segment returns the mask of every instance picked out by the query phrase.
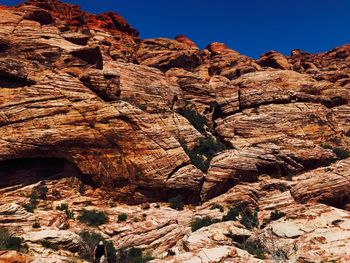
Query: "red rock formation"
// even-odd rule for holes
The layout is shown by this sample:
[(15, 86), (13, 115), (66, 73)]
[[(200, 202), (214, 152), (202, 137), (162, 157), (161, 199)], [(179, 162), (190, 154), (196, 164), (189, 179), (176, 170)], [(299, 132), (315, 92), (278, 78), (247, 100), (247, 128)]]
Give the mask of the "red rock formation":
[(180, 34), (181, 35), (176, 36), (175, 39), (176, 40), (179, 42), (183, 43), (189, 46), (189, 47), (193, 47), (197, 48), (197, 45), (195, 43), (185, 36)]
[[(311, 54), (296, 50), (288, 57), (276, 52), (267, 52), (256, 61), (233, 50), (221, 43), (212, 43), (202, 51), (191, 40), (181, 35), (174, 40), (163, 38), (139, 40), (137, 32), (120, 16), (112, 12), (96, 15), (83, 11), (77, 6), (54, 0), (30, 0), (17, 7), (0, 7), (0, 227), (7, 227), (11, 234), (20, 236), (29, 249), (29, 256), (7, 251), (0, 253), (0, 259), (26, 260), (33, 258), (49, 263), (52, 257), (61, 262), (73, 261), (75, 252), (81, 257), (89, 251), (79, 234), (83, 231), (96, 232), (112, 242), (118, 250), (134, 246), (150, 250), (158, 262), (207, 261), (207, 253), (214, 261), (257, 262), (254, 256), (243, 249), (246, 240), (261, 244), (268, 262), (275, 258), (277, 247), (292, 262), (316, 260), (315, 255), (321, 255), (326, 260), (348, 259), (350, 242), (349, 217), (350, 197), (349, 193), (350, 107), (350, 44), (323, 53)], [(218, 222), (238, 203), (240, 208), (259, 209), (258, 217), (253, 220), (260, 228), (248, 229), (242, 209), (236, 221)], [(77, 220), (83, 208), (103, 210), (110, 219), (96, 229)], [(197, 208), (185, 205), (184, 210), (171, 209), (163, 202), (178, 195), (187, 203), (198, 204)], [(191, 231), (191, 224), (201, 219), (214, 224)], [(270, 213), (276, 209), (286, 214), (275, 221)], [(48, 238), (58, 250), (42, 247)], [(54, 208), (66, 202), (69, 212)], [(120, 213), (127, 213), (126, 221), (117, 221)], [(40, 221), (41, 229), (33, 229), (33, 224)], [(268, 246), (272, 236), (276, 246)], [(143, 207), (134, 205), (147, 202)]]

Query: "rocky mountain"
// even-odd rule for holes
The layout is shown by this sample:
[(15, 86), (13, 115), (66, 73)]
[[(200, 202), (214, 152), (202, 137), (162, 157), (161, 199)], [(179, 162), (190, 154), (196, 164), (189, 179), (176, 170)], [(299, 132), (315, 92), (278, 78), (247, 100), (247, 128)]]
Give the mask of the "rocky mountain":
[(83, 262), (91, 260), (92, 247), (102, 238), (108, 245), (108, 261), (114, 262), (350, 262), (350, 45), (345, 45), (324, 53), (311, 54), (295, 49), (289, 57), (271, 50), (256, 60), (238, 53), (221, 43), (212, 43), (202, 50), (191, 40), (181, 34), (175, 38), (140, 39), (138, 32), (120, 16), (111, 12), (96, 15), (83, 11), (77, 6), (55, 0), (30, 0), (16, 7), (0, 7), (0, 262)]

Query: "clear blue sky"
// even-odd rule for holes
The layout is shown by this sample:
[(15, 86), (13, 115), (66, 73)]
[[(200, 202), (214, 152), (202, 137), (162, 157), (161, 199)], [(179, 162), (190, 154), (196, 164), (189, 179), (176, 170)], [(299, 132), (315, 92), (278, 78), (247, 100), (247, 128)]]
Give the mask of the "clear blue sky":
[[(203, 48), (208, 44), (215, 41), (224, 42), (230, 47), (242, 53), (256, 58), (268, 50), (276, 50), (288, 55), (292, 49), (298, 48), (310, 52), (326, 51), (346, 43), (350, 43), (350, 0), (206, 0), (90, 0), (67, 0), (67, 2), (81, 5), (84, 10), (94, 13), (99, 13), (112, 10), (120, 14), (134, 27), (140, 31), (142, 38), (167, 37), (172, 38), (181, 33), (187, 36)], [(17, 5), (21, 0), (0, 0), (0, 4), (11, 5)]]

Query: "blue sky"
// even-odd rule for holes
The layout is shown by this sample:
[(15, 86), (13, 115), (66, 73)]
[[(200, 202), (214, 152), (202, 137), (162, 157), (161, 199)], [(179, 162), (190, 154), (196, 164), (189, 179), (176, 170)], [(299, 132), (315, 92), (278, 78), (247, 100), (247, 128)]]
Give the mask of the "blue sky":
[[(203, 48), (208, 44), (215, 41), (226, 43), (229, 47), (249, 56), (256, 58), (268, 50), (276, 50), (288, 55), (292, 49), (298, 48), (310, 52), (326, 51), (346, 43), (350, 43), (350, 0), (234, 0), (118, 0), (68, 0), (67, 2), (81, 5), (84, 10), (94, 13), (100, 13), (106, 11), (114, 11), (120, 14), (134, 27), (140, 31), (142, 38), (167, 37), (172, 38), (181, 33), (187, 36)], [(0, 4), (15, 5), (22, 1), (16, 0), (0, 0)]]

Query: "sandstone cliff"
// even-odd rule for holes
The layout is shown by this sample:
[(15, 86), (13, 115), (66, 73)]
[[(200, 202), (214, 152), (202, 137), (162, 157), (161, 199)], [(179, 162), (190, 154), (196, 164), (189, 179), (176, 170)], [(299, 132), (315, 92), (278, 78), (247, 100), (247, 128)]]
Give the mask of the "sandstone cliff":
[[(350, 45), (345, 45), (325, 53), (313, 54), (294, 49), (289, 57), (271, 50), (256, 60), (244, 56), (220, 43), (212, 43), (202, 50), (182, 34), (175, 38), (139, 39), (137, 31), (116, 13), (90, 14), (73, 5), (56, 0), (30, 0), (16, 7), (0, 6), (0, 226), (23, 238), (29, 249), (27, 254), (10, 251), (0, 252), (0, 262), (10, 262), (16, 258), (20, 262), (66, 262), (89, 253), (79, 233), (83, 231), (96, 231), (113, 244), (117, 250), (138, 247), (150, 252), (157, 262), (257, 262), (283, 260), (287, 262), (304, 262), (330, 260), (345, 262), (350, 259), (350, 153)], [(82, 225), (76, 217), (70, 218), (54, 207), (65, 202), (77, 216), (84, 208), (104, 210), (110, 220), (98, 228)], [(257, 225), (248, 228), (244, 222), (246, 209), (240, 210), (236, 220), (219, 221), (231, 209), (243, 205), (251, 211), (258, 209)], [(31, 200), (31, 193), (45, 184), (45, 197), (32, 212), (21, 207)], [(164, 201), (179, 195), (187, 206), (181, 211), (172, 210)], [(190, 227), (196, 219), (205, 217), (215, 220), (211, 224), (192, 232)], [(270, 212), (284, 214), (276, 221), (271, 221)], [(55, 249), (43, 246), (42, 239), (55, 243)], [(117, 222), (121, 212), (128, 215), (127, 222)], [(31, 225), (40, 220), (41, 230), (33, 229)]]

